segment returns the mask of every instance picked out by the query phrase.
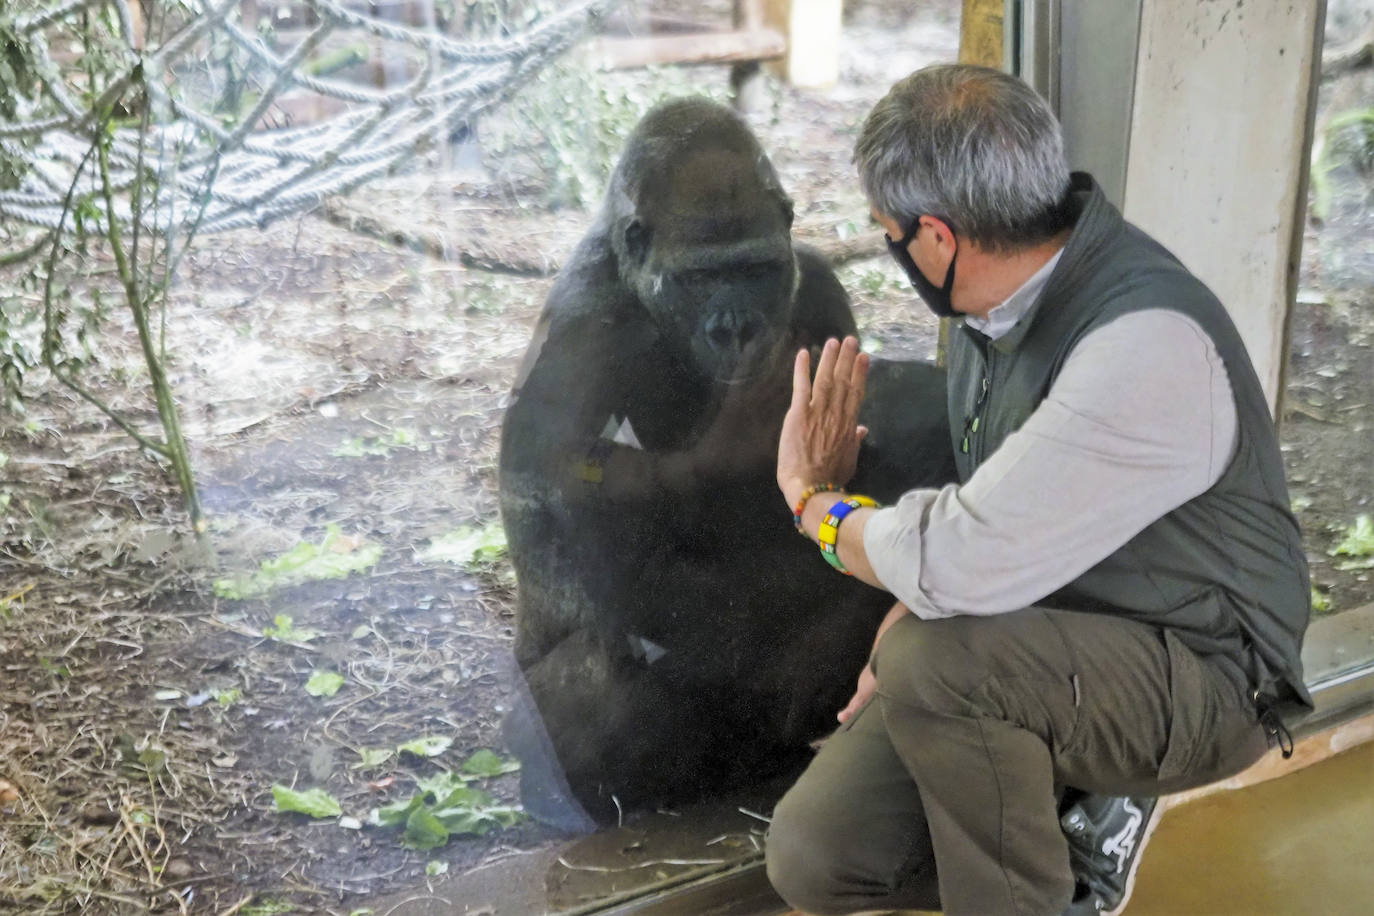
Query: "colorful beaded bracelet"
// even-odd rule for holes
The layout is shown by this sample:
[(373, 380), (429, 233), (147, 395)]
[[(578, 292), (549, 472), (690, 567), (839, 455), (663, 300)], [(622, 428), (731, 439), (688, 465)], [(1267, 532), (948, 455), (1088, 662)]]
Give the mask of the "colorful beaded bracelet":
[(802, 521), (802, 516), (806, 505), (810, 498), (820, 492), (836, 492), (839, 488), (831, 483), (811, 485), (805, 489), (793, 509), (794, 526), (799, 533), (806, 534)]
[(819, 529), (817, 537), (823, 557), (833, 568), (846, 575), (853, 575), (841, 562), (837, 553), (837, 542), (839, 526), (852, 511), (862, 507), (877, 508), (878, 504), (871, 498), (859, 494), (844, 499), (831, 506)]

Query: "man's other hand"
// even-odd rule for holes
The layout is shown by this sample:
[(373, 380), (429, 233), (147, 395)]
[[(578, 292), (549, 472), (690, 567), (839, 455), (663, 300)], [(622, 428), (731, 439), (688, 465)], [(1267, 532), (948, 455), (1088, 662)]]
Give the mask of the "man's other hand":
[(899, 602), (887, 614), (877, 629), (869, 662), (865, 664), (859, 676), (854, 694), (848, 703), (837, 715), (839, 722), (845, 723), (871, 699), (877, 688), (876, 676), (873, 670), (873, 657), (883, 636), (888, 629), (910, 611), (905, 605)]

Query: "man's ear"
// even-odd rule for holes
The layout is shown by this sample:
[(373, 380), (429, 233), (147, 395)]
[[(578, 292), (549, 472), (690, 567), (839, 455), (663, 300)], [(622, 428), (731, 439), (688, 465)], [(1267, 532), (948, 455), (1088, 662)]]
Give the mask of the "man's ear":
[(937, 217), (924, 215), (920, 217), (920, 224), (931, 229), (936, 235), (937, 245), (942, 248), (947, 244), (954, 244), (954, 232), (948, 223)]

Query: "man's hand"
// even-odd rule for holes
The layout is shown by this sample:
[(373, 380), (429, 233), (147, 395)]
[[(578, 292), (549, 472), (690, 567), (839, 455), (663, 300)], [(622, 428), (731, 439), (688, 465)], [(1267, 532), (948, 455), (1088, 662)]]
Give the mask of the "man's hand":
[(856, 690), (849, 702), (837, 715), (838, 721), (842, 724), (846, 722), (866, 704), (867, 704), (875, 692), (877, 687), (876, 677), (873, 673), (870, 664), (865, 664), (858, 679)]
[(806, 350), (800, 350), (795, 359), (792, 402), (783, 424), (778, 451), (777, 482), (789, 504), (794, 504), (806, 486), (825, 483), (843, 487), (855, 474), (860, 443), (868, 430), (857, 425), (857, 417), (864, 395), (869, 362), (867, 354), (860, 353), (857, 338), (847, 336), (842, 343), (832, 338), (826, 341), (818, 362), (814, 384), (809, 377), (810, 357)]
[(869, 662), (864, 665), (859, 676), (855, 692), (849, 702), (837, 715), (839, 723), (845, 723), (854, 715), (871, 699), (877, 688), (877, 680), (872, 668), (872, 657), (876, 653), (880, 640), (888, 629), (910, 611), (903, 603), (897, 603), (887, 614), (877, 629)]

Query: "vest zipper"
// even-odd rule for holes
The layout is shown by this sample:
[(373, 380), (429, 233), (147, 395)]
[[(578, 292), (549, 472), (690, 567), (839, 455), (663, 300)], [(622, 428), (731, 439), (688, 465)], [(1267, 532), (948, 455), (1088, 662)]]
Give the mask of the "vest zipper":
[(962, 452), (969, 455), (975, 467), (981, 459), (981, 448), (974, 448), (974, 444), (980, 440), (976, 438), (982, 424), (982, 414), (985, 409), (989, 395), (992, 371), (992, 352), (989, 348), (984, 357), (985, 365), (980, 390), (970, 414), (966, 419), (961, 445)]
[(982, 422), (983, 417), (988, 408), (991, 387), (995, 377), (996, 350), (990, 346), (987, 353), (986, 370), (982, 383), (981, 404), (973, 425), (973, 431), (976, 436), (976, 461), (980, 466), (985, 457), (986, 430), (979, 428), (985, 426)]

